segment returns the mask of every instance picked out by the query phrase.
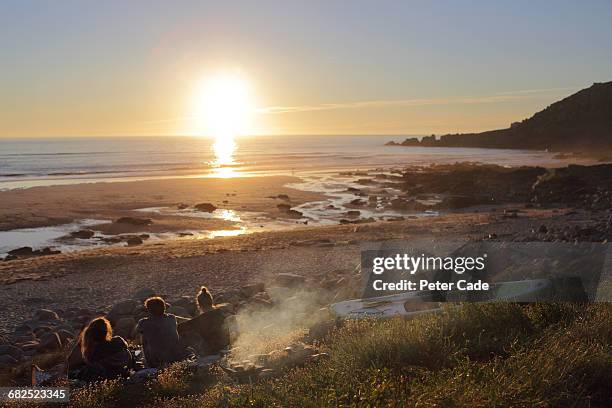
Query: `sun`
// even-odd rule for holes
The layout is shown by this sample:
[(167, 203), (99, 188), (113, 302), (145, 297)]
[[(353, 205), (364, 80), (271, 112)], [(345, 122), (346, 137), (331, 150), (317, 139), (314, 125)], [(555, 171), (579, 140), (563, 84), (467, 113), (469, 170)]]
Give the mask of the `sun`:
[(225, 135), (233, 137), (243, 135), (249, 132), (250, 124), (254, 110), (252, 92), (250, 84), (242, 75), (235, 73), (222, 73), (204, 79), (196, 91), (195, 114), (200, 132), (207, 136), (217, 137), (221, 135)]
[(253, 115), (255, 111), (251, 86), (244, 76), (237, 73), (222, 73), (205, 78), (198, 87), (196, 91), (194, 106), (194, 114), (197, 135), (213, 137), (215, 141), (213, 147), (216, 156), (216, 160), (219, 165), (233, 164), (232, 156), (235, 149), (234, 137), (246, 135), (251, 132)]

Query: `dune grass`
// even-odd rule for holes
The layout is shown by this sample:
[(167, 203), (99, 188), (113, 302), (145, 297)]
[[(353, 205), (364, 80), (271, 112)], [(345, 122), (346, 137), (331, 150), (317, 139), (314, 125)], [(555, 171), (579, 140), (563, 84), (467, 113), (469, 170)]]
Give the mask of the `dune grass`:
[(467, 304), (462, 307), (448, 307), (442, 314), (425, 316), (413, 320), (359, 321), (349, 322), (323, 340), (320, 346), (330, 356), (326, 359), (284, 372), (279, 378), (239, 385), (233, 383), (219, 370), (192, 373), (179, 363), (144, 385), (124, 385), (111, 381), (83, 388), (72, 395), (71, 407), (110, 407), (137, 406), (161, 408), (198, 407), (367, 407), (371, 406), (458, 407), (600, 407), (612, 405), (612, 304), (524, 304), (496, 303), (492, 304)]

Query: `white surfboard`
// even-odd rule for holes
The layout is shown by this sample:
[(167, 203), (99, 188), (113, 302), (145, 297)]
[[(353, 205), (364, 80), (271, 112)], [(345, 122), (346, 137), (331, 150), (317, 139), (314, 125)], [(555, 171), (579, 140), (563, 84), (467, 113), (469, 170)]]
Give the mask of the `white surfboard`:
[[(432, 292), (424, 291), (413, 291), (404, 293), (373, 298), (349, 300), (333, 304), (330, 307), (333, 314), (338, 317), (351, 318), (364, 318), (369, 317), (388, 318), (399, 315), (408, 317), (428, 313), (432, 313), (440, 311), (443, 304), (451, 302), (459, 302), (467, 299), (467, 292), (453, 291), (446, 292), (446, 302), (439, 302), (431, 301)], [(553, 286), (551, 281), (547, 279), (535, 279), (491, 284), (490, 288), (480, 302), (504, 301), (525, 302), (540, 300), (545, 300), (553, 294)]]

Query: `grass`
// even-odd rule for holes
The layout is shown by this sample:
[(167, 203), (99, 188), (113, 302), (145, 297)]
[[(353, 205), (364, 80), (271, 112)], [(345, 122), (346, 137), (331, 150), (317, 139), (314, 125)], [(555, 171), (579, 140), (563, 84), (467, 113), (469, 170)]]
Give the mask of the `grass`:
[(85, 388), (72, 395), (71, 407), (108, 407), (137, 406), (161, 408), (198, 407), (405, 407), (602, 407), (612, 404), (612, 304), (524, 304), (497, 303), (492, 304), (467, 304), (462, 307), (449, 307), (443, 313), (410, 320), (396, 319), (385, 321), (352, 321), (330, 334), (319, 346), (330, 355), (326, 359), (284, 372), (277, 378), (244, 385), (233, 384), (221, 371), (190, 372), (184, 365), (176, 364), (145, 385), (122, 385), (116, 382), (106, 382)]
[(236, 388), (219, 404), (219, 389), (214, 389), (204, 398), (200, 398), (200, 406), (261, 407), (392, 406), (439, 407), (472, 407), (515, 406), (519, 407), (608, 406), (612, 403), (612, 347), (612, 308), (610, 304), (581, 305), (559, 304), (524, 305), (500, 304), (472, 305), (447, 310), (445, 314), (408, 321), (399, 319), (382, 322), (353, 322), (332, 335), (327, 341), (330, 357), (326, 362), (291, 371), (277, 380)]

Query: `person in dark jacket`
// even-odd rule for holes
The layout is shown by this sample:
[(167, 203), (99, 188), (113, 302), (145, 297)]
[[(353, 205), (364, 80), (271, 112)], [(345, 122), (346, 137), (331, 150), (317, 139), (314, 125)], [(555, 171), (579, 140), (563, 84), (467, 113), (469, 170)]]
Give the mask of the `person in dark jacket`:
[(133, 358), (126, 342), (121, 336), (113, 336), (112, 328), (110, 323), (105, 317), (98, 317), (90, 322), (82, 332), (77, 347), (80, 348), (80, 356), (74, 357), (70, 357), (74, 360), (80, 361), (82, 367), (78, 372), (77, 378), (88, 382), (129, 376), (129, 371), (133, 364)]
[(189, 346), (194, 348), (199, 354), (204, 355), (216, 354), (229, 344), (229, 333), (225, 324), (225, 317), (221, 310), (215, 308), (212, 295), (206, 287), (202, 286), (196, 297), (197, 304), (201, 313), (197, 316), (189, 320), (179, 324), (178, 329), (180, 335), (183, 342)]
[(137, 327), (137, 331), (142, 337), (142, 343), (146, 366), (152, 368), (160, 368), (183, 359), (186, 355), (186, 351), (179, 339), (179, 335), (177, 331), (177, 317), (172, 314), (166, 313), (166, 302), (160, 297), (151, 297), (145, 301), (145, 306), (151, 317), (144, 318), (139, 321)]

